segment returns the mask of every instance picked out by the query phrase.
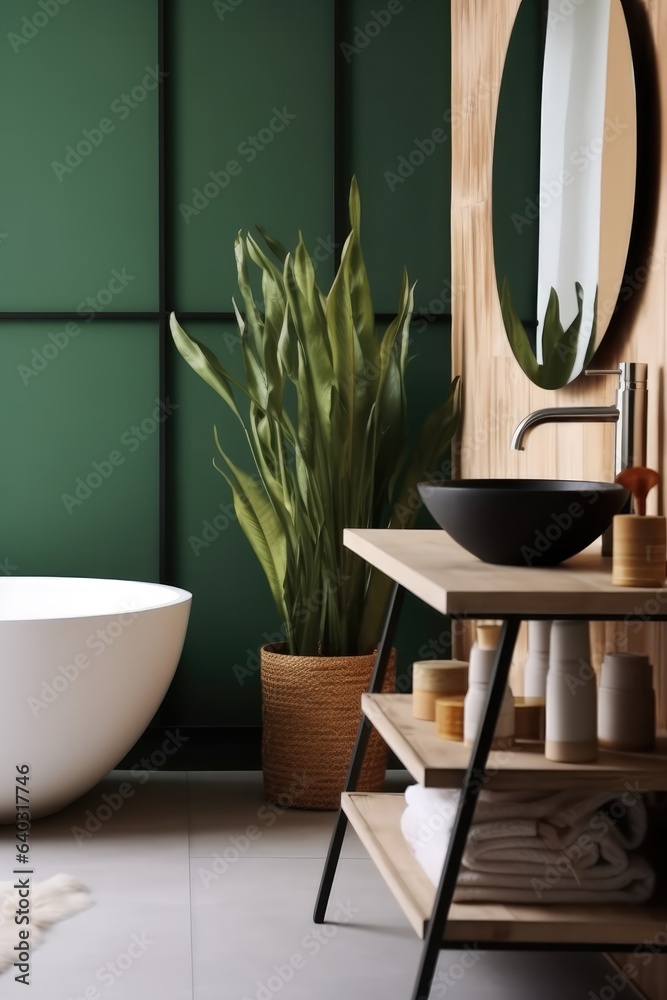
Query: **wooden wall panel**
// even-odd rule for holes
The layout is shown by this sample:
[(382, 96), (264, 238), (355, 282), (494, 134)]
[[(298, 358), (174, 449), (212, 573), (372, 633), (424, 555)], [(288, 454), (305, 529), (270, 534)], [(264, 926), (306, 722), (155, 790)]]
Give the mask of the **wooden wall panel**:
[[(539, 407), (577, 404), (598, 405), (614, 402), (615, 379), (577, 379), (573, 385), (554, 392), (535, 387), (524, 375), (512, 355), (502, 323), (493, 259), (491, 185), (496, 110), (505, 55), (520, 0), (452, 0), (452, 216), (453, 372), (462, 375), (463, 423), (456, 451), (459, 477), (543, 477), (610, 480), (613, 468), (613, 425), (546, 425), (530, 433), (524, 454), (510, 450), (511, 431), (526, 414)], [(667, 362), (667, 0), (635, 0), (646, 7), (657, 52), (662, 111), (662, 167), (656, 231), (647, 273), (643, 298), (631, 324), (602, 349), (605, 368), (625, 359), (648, 362), (650, 386), (648, 463), (667, 476), (667, 436), (664, 432), (665, 366)], [(660, 726), (667, 727), (667, 626), (642, 626), (639, 634), (633, 624), (628, 642), (631, 648), (646, 648), (651, 654), (656, 676)], [(655, 1000), (667, 997), (667, 958), (661, 956), (639, 972), (638, 984)], [(596, 626), (593, 636), (594, 654), (599, 658), (608, 642), (622, 647), (626, 628), (613, 623)], [(519, 691), (522, 649), (518, 649), (513, 684)]]

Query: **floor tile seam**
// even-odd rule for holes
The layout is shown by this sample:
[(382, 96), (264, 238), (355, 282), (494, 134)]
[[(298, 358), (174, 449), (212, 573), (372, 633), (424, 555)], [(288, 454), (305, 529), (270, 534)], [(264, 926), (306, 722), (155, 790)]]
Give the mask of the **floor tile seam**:
[[(235, 864), (239, 861), (254, 860), (282, 860), (305, 861), (323, 861), (327, 858), (325, 854), (320, 855), (268, 854), (246, 854), (235, 858), (222, 860), (230, 860), (230, 864)], [(220, 859), (220, 855), (215, 853), (202, 855), (196, 854), (190, 854), (190, 861), (201, 860), (207, 860), (214, 861)], [(371, 860), (368, 855), (362, 856), (356, 856), (342, 855), (339, 861), (367, 861)]]
[(191, 1000), (195, 1000), (195, 960), (193, 918), (193, 893), (192, 876), (191, 855), (191, 842), (192, 832), (191, 797), (190, 774), (186, 769), (185, 774), (186, 802), (187, 832), (186, 836), (187, 858), (188, 897), (189, 905), (188, 909), (189, 921), (190, 964), (191, 980)]

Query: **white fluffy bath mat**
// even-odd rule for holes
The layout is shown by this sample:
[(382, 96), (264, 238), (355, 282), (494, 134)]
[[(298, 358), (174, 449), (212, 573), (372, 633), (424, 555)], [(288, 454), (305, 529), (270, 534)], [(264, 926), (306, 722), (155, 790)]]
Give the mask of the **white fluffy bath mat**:
[[(19, 943), (19, 930), (28, 929), (30, 933), (29, 942), (31, 951), (36, 947), (45, 929), (54, 924), (87, 909), (92, 903), (92, 899), (87, 888), (71, 876), (59, 874), (41, 883), (30, 883), (30, 923), (18, 925), (15, 921), (16, 912), (20, 909), (20, 898), (19, 891), (13, 882), (0, 882), (0, 973), (4, 972), (13, 965), (16, 958), (15, 948)], [(22, 876), (16, 875), (17, 884)]]

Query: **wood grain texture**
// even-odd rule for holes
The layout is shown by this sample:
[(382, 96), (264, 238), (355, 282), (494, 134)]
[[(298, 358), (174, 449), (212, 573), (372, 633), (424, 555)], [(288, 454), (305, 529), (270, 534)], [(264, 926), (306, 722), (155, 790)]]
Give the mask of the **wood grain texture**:
[(667, 588), (626, 588), (613, 585), (610, 562), (591, 546), (560, 566), (539, 568), (486, 564), (465, 550), (443, 530), (363, 529), (344, 529), (344, 545), (442, 614), (461, 615), (483, 619), (495, 619), (505, 615), (534, 616), (576, 616), (580, 614), (630, 616), (651, 608), (654, 615), (667, 614)]
[[(614, 402), (614, 380), (580, 379), (558, 392), (545, 391), (530, 383), (512, 356), (503, 326), (494, 271), (491, 202), (491, 183), (497, 94), (509, 39), (520, 0), (452, 0), (452, 106), (453, 110), (452, 163), (453, 372), (463, 376), (463, 423), (454, 451), (459, 477), (525, 477), (610, 479), (613, 467), (613, 430), (611, 425), (550, 425), (536, 429), (529, 437), (524, 454), (510, 451), (510, 435), (517, 422), (532, 410), (545, 406), (582, 404), (597, 405)], [(596, 367), (610, 367), (623, 360), (649, 363), (649, 419), (648, 464), (667, 476), (667, 437), (665, 433), (665, 373), (667, 350), (667, 0), (635, 0), (645, 8), (654, 42), (662, 118), (660, 184), (655, 233), (644, 271), (635, 272), (640, 301), (631, 321), (603, 344)], [(636, 624), (593, 627), (593, 656), (598, 662), (608, 647), (648, 651), (654, 665), (659, 725), (667, 726), (667, 625)], [(641, 970), (637, 982), (653, 1000), (667, 997), (667, 958), (660, 957)], [(652, 513), (665, 513), (662, 495), (653, 499)], [(513, 687), (521, 692), (520, 666), (513, 673)], [(465, 643), (460, 641), (454, 655), (466, 656)], [(491, 95), (485, 101), (477, 95), (487, 92)]]
[[(667, 923), (667, 908), (654, 906), (566, 905), (551, 906), (485, 903), (473, 904), (453, 903), (443, 939), (455, 942), (529, 942), (616, 943), (649, 939)], [(415, 859), (400, 829), (400, 818), (405, 806), (404, 796), (397, 794), (343, 793), (342, 807), (364, 846), (418, 935), (423, 939), (434, 904), (435, 889)]]
[[(497, 791), (524, 789), (537, 786), (541, 789), (625, 790), (628, 781), (638, 780), (646, 790), (663, 790), (667, 782), (667, 737), (661, 737), (656, 753), (639, 754), (601, 751), (597, 761), (589, 764), (568, 764), (546, 760), (541, 743), (517, 744), (514, 748), (494, 751), (489, 756), (490, 776), (484, 788)], [(460, 787), (472, 752), (461, 743), (444, 740), (438, 737), (435, 723), (415, 719), (411, 714), (411, 695), (380, 695), (363, 694), (362, 699), (363, 712), (413, 777), (426, 787)]]

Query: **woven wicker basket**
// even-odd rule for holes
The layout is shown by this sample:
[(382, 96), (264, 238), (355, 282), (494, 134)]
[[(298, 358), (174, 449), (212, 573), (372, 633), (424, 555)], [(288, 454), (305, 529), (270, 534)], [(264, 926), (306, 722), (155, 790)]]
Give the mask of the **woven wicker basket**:
[[(269, 800), (285, 807), (312, 809), (338, 809), (361, 717), (360, 695), (369, 689), (376, 654), (342, 657), (298, 656), (289, 654), (281, 644), (264, 646), (260, 651), (263, 716), (262, 754), (265, 795)], [(387, 767), (387, 749), (380, 736), (374, 730), (370, 739), (357, 789), (361, 791), (381, 791)], [(394, 691), (396, 651), (392, 650), (383, 691)]]

